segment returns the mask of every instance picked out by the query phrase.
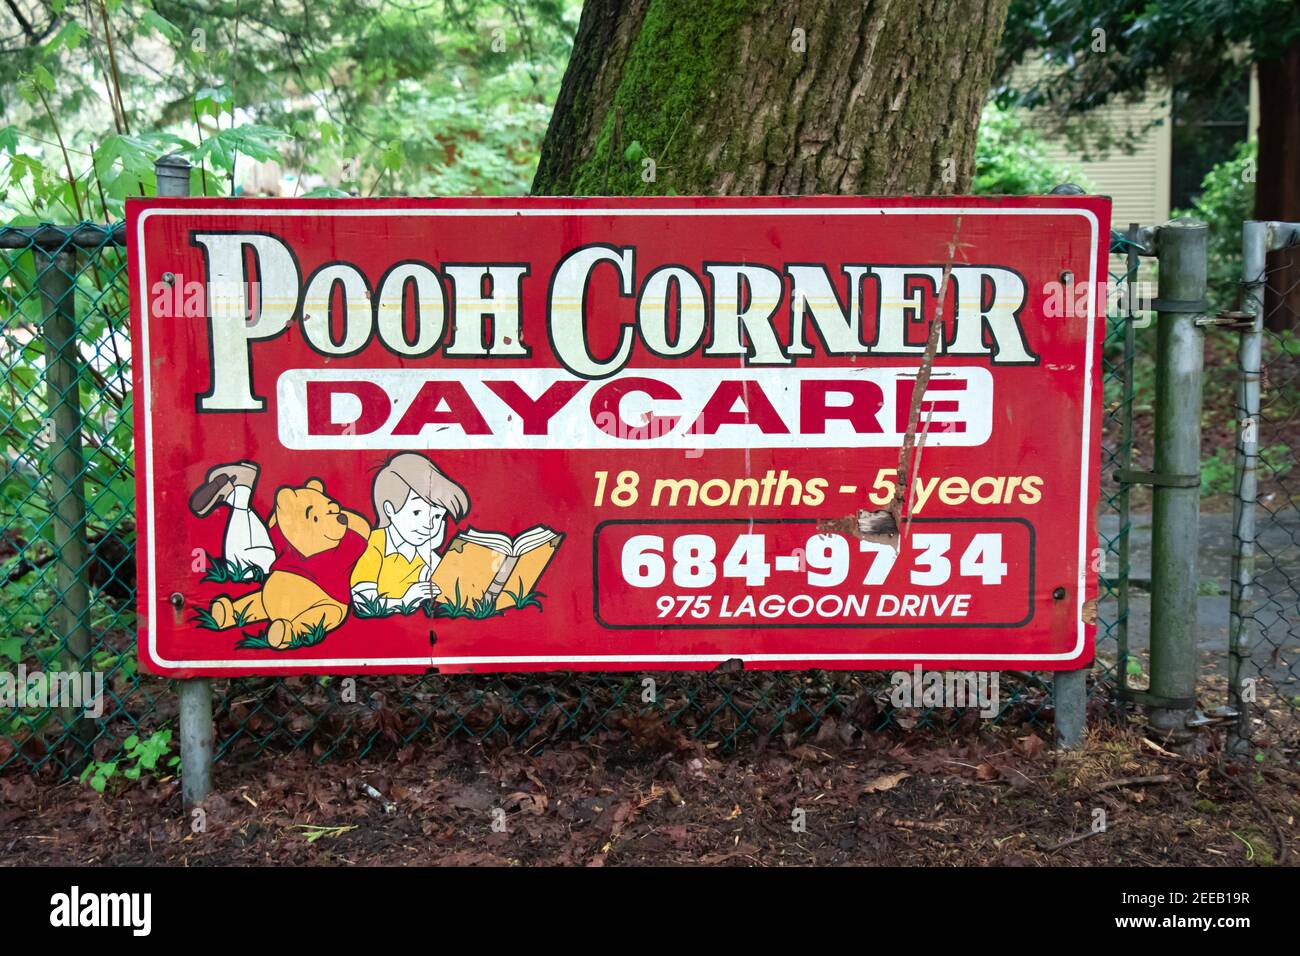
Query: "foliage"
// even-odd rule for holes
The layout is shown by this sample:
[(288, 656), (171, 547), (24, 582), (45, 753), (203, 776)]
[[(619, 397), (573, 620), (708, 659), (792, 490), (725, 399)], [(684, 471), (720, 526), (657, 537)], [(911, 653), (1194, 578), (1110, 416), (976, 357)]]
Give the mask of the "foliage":
[[(1219, 447), (1213, 454), (1202, 459), (1200, 473), (1202, 495), (1228, 494), (1234, 491), (1235, 463), (1235, 448)], [(1286, 477), (1292, 470), (1294, 463), (1292, 451), (1287, 445), (1278, 443), (1259, 448), (1259, 466), (1263, 474), (1278, 479)]]
[(126, 196), (153, 194), (152, 162), (163, 153), (177, 151), (196, 164), (195, 191), (211, 195), (231, 193), (251, 160), (277, 163), (301, 194), (501, 193), (526, 191), (576, 27), (578, 0), (489, 0), (467, 5), (416, 0), (324, 0), (315, 4), (258, 5), (231, 0), (100, 0), (82, 5), (36, 4), (30, 28), (8, 39), (0, 63), (0, 110), (14, 125), (0, 127), (0, 215), (59, 219), (120, 219)]
[[(1012, 0), (1001, 47), (999, 98), (1004, 105), (1017, 100), (1024, 106), (1048, 108), (1065, 118), (1086, 113), (1116, 97), (1139, 98), (1149, 83), (1156, 82), (1186, 90), (1209, 93), (1240, 76), (1245, 62), (1277, 59), (1300, 34), (1300, 6), (1292, 0)], [(1031, 54), (1042, 57), (1051, 68), (1018, 91), (1006, 83), (1011, 69)]]
[[(99, 793), (103, 793), (112, 779), (120, 772), (123, 778), (134, 781), (139, 779), (146, 772), (153, 774), (157, 772), (159, 761), (166, 757), (171, 747), (172, 731), (167, 729), (155, 732), (147, 738), (142, 739), (137, 735), (132, 735), (122, 742), (122, 756), (116, 760), (106, 761), (93, 761), (87, 764), (80, 777), (82, 783), (89, 782), (90, 786)], [(163, 764), (168, 769), (178, 769), (179, 756), (173, 756)]]
[(1018, 112), (989, 103), (985, 108), (981, 118), (976, 149), (976, 167), (972, 191), (977, 194), (1016, 195), (1048, 193), (1057, 185), (1067, 182), (1090, 188), (1082, 175), (1066, 166), (1058, 166), (1047, 157), (1042, 138), (1035, 130), (1026, 126)]
[(1191, 216), (1206, 222), (1209, 228), (1207, 286), (1213, 311), (1236, 308), (1238, 303), (1241, 274), (1242, 224), (1253, 217), (1255, 195), (1256, 143), (1252, 141), (1240, 144), (1233, 158), (1213, 167), (1203, 179), (1200, 193), (1191, 210), (1175, 211), (1174, 216)]

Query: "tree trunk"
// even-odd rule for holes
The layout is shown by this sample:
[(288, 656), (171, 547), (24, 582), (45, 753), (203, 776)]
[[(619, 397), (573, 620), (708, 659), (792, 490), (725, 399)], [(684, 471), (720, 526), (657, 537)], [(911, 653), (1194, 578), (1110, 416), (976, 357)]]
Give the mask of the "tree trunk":
[(782, 194), (942, 194), (968, 190), (973, 172), (976, 136), (1009, 0), (795, 0), (761, 3), (727, 0), (587, 0), (542, 153), (532, 192), (547, 195)]
[[(1294, 39), (1280, 59), (1258, 63), (1260, 117), (1255, 219), (1300, 222), (1300, 95), (1300, 38)], [(1267, 265), (1268, 273), (1265, 309), (1267, 326), (1277, 332), (1294, 328), (1300, 315), (1300, 250), (1292, 249), (1269, 254)]]

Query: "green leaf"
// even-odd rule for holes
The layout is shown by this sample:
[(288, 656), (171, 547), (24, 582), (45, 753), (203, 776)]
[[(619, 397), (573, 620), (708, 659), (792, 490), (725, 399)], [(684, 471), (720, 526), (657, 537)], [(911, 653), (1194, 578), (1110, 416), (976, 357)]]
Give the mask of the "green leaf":
[(403, 147), (400, 141), (394, 140), (389, 143), (382, 154), (381, 161), (384, 168), (391, 170), (398, 170), (402, 168), (405, 159)]
[(23, 641), (20, 637), (14, 636), (9, 637), (0, 638), (0, 657), (6, 658), (15, 664), (21, 662), (22, 656)]
[(195, 110), (201, 115), (219, 116), (224, 112), (229, 111), (232, 99), (230, 91), (224, 87), (217, 88), (205, 87), (198, 90), (194, 95)]
[(279, 157), (278, 144), (290, 137), (281, 130), (255, 124), (250, 124), (232, 129), (224, 129), (210, 137), (194, 151), (194, 158), (198, 163), (206, 159), (216, 167), (227, 172), (232, 171), (236, 155), (241, 154), (260, 161)]
[(140, 22), (143, 27), (157, 32), (166, 38), (177, 41), (182, 35), (180, 29), (155, 11), (147, 8), (140, 16)]
[(303, 193), (303, 198), (346, 198), (350, 195), (347, 192), (331, 186), (320, 186)]
[(43, 51), (48, 58), (59, 50), (64, 49), (71, 51), (79, 48), (83, 39), (88, 36), (88, 32), (74, 20), (69, 18), (45, 46)]
[(36, 86), (48, 92), (53, 92), (55, 88), (54, 80), (52, 74), (42, 65), (38, 63), (33, 65), (31, 73), (29, 75)]

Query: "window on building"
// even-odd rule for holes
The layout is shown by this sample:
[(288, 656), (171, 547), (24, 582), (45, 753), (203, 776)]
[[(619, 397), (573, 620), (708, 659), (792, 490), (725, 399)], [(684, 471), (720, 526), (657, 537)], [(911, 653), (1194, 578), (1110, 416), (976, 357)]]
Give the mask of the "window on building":
[(1250, 88), (1249, 72), (1244, 70), (1240, 77), (1213, 91), (1175, 89), (1171, 106), (1172, 118), (1171, 143), (1171, 206), (1176, 209), (1189, 209), (1198, 196), (1204, 176), (1215, 165), (1231, 158), (1236, 148), (1249, 134)]

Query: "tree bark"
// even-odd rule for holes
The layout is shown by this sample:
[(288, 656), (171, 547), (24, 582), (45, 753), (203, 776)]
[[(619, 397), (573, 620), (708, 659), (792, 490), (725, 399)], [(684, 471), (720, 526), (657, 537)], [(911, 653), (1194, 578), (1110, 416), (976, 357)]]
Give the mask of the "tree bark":
[(532, 192), (547, 195), (782, 194), (944, 194), (968, 190), (973, 172), (976, 136), (1009, 0), (792, 0), (756, 3), (731, 0), (587, 0), (542, 153)]
[[(1255, 219), (1300, 222), (1300, 95), (1300, 38), (1293, 40), (1281, 58), (1258, 63), (1260, 114)], [(1267, 265), (1267, 288), (1264, 305), (1268, 329), (1283, 331), (1294, 328), (1300, 315), (1300, 250), (1292, 249), (1269, 254)]]

